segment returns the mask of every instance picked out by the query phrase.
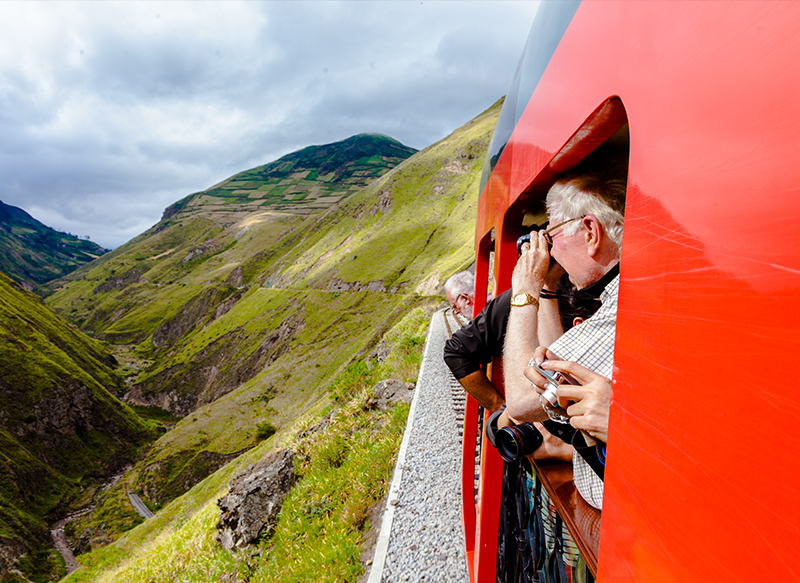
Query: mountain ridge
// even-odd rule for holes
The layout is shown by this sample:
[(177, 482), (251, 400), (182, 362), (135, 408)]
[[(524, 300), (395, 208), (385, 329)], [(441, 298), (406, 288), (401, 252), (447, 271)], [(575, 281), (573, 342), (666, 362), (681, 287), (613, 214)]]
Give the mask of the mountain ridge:
[[(165, 467), (163, 456), (175, 458), (171, 474), (137, 473), (135, 485), (161, 504), (177, 495), (174, 480), (198, 450), (231, 453), (252, 444), (252, 434), (234, 427), (240, 422), (236, 394), (244, 390), (266, 406), (250, 415), (279, 427), (289, 421), (283, 411), (320, 398), (315, 391), (332, 372), (373, 349), (392, 319), (400, 319), (406, 311), (427, 300), (415, 293), (425, 281), (436, 297), (446, 276), (471, 264), (475, 195), (498, 104), (438, 142), (423, 150), (319, 216), (294, 216), (251, 213), (224, 228), (207, 216), (176, 214), (120, 249), (60, 281), (65, 286), (46, 299), (48, 303), (99, 337), (125, 344), (152, 362), (130, 380), (128, 397), (141, 404), (161, 407), (185, 418), (150, 451), (142, 467)], [(210, 419), (227, 418), (222, 432), (200, 421), (206, 417), (194, 413), (211, 407)], [(321, 370), (295, 360), (309, 359), (325, 365)], [(119, 287), (103, 285), (115, 279), (130, 280)], [(213, 251), (190, 257), (190, 251), (204, 247)], [(288, 380), (299, 387), (287, 393)]]
[(24, 286), (27, 290), (33, 290), (45, 283), (63, 276), (98, 257), (108, 251), (95, 243), (48, 227), (22, 209), (0, 202), (0, 271)]
[(236, 174), (203, 191), (187, 196), (166, 208), (162, 216), (162, 221), (172, 218), (180, 213), (213, 209), (218, 211), (237, 212), (252, 212), (257, 209), (294, 214), (306, 214), (326, 209), (360, 189), (416, 152), (393, 138), (379, 134), (359, 134), (334, 143), (310, 146), (285, 155), (274, 161)]

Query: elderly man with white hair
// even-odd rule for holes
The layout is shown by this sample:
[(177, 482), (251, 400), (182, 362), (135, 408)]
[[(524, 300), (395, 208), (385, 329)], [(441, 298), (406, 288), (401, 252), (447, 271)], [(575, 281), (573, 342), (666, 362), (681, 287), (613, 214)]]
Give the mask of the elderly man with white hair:
[(447, 300), (454, 312), (468, 318), (472, 319), (472, 312), (474, 304), (474, 275), (468, 271), (462, 271), (450, 277), (445, 283), (444, 287)]
[[(618, 286), (619, 282), (618, 268), (623, 227), (626, 183), (625, 177), (601, 170), (564, 177), (549, 190), (547, 197), (549, 227), (525, 244), (512, 277), (512, 298), (504, 351), (504, 374), (508, 415), (514, 422), (539, 421), (557, 417), (542, 396), (549, 383), (531, 366), (536, 363), (546, 370), (571, 375), (580, 385), (560, 385), (557, 391), (559, 404), (566, 407), (570, 425), (583, 432), (587, 447), (597, 447), (600, 462), (604, 464), (610, 402)], [(577, 290), (604, 288), (600, 296), (602, 306), (592, 317), (562, 335), (557, 335), (558, 309), (555, 284), (565, 270)], [(595, 508), (602, 508), (602, 482), (581, 455), (573, 455), (574, 479), (580, 494)]]

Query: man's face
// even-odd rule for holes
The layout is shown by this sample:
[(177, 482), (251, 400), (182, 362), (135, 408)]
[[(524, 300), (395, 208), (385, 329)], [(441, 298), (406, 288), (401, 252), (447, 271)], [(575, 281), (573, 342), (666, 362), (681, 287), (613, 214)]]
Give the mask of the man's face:
[(580, 290), (592, 283), (591, 279), (592, 275), (589, 271), (586, 261), (587, 253), (584, 234), (585, 229), (582, 223), (576, 234), (568, 234), (564, 232), (564, 227), (560, 227), (551, 231), (552, 245), (550, 251), (551, 256), (562, 266), (567, 273), (571, 282)]
[(468, 318), (472, 318), (471, 303), (472, 305), (471, 298), (466, 294), (456, 294), (451, 290), (447, 290), (446, 295), (448, 302), (455, 313), (460, 314)]

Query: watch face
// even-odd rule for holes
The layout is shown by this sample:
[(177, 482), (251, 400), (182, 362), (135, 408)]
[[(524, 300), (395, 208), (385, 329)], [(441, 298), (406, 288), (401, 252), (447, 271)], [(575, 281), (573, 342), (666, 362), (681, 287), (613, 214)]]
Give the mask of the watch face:
[(514, 295), (512, 299), (511, 304), (517, 306), (522, 306), (530, 303), (528, 299), (528, 294), (523, 293)]

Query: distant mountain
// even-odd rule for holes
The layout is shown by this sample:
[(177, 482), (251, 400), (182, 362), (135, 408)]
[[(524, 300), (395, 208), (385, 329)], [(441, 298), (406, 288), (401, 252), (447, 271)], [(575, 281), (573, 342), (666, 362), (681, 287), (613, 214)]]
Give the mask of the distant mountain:
[(69, 234), (57, 231), (39, 222), (22, 209), (5, 204), (0, 200), (0, 271), (30, 289), (67, 274), (85, 264), (108, 251), (95, 243)]
[(408, 147), (389, 137), (377, 134), (360, 134), (339, 142), (318, 146), (311, 146), (289, 154), (271, 163), (238, 174), (202, 192), (187, 197), (165, 210), (163, 219), (169, 219), (177, 213), (206, 212), (250, 212), (269, 209), (275, 211), (303, 215), (327, 208), (359, 190), (415, 153), (415, 149)]
[(155, 434), (142, 419), (113, 395), (122, 389), (122, 381), (112, 369), (117, 361), (100, 342), (84, 335), (50, 310), (39, 298), (0, 274), (0, 576), (14, 565), (14, 557), (23, 557), (20, 566), (30, 573), (38, 573), (40, 578), (59, 574), (59, 563), (49, 548), (49, 524), (84, 491), (97, 487), (99, 481), (133, 460), (136, 448)]

